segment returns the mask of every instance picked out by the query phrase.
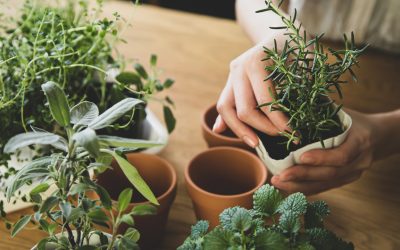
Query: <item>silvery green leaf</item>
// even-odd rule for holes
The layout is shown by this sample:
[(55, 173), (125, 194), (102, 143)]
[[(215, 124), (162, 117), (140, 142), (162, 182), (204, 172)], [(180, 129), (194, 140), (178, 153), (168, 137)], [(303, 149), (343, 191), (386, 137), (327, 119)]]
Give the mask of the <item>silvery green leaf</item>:
[(51, 133), (45, 132), (26, 132), (28, 133), (19, 134), (13, 137), (8, 141), (4, 147), (4, 152), (7, 153), (11, 153), (16, 151), (16, 150), (27, 146), (36, 144), (41, 145), (47, 145), (55, 143), (59, 140), (59, 136)]
[(31, 215), (27, 215), (23, 217), (15, 224), (11, 233), (11, 236), (14, 237), (28, 224), (31, 219), (32, 216)]
[(88, 126), (89, 127), (95, 130), (97, 130), (108, 126), (112, 124), (118, 119), (124, 115), (128, 112), (133, 110), (133, 109), (137, 104), (144, 103), (141, 100), (133, 98), (127, 98), (117, 103), (100, 115), (93, 120)]
[(78, 104), (71, 108), (70, 112), (71, 116), (71, 123), (77, 125), (87, 125), (91, 122), (97, 117), (98, 117), (99, 113), (98, 107), (94, 104), (94, 103), (85, 101)]
[(43, 177), (48, 175), (49, 171), (48, 167), (53, 161), (53, 157), (43, 157), (38, 159), (34, 160), (26, 165), (13, 176), (9, 183), (7, 187), (7, 200), (9, 201), (15, 192), (25, 184), (33, 179)]
[(53, 117), (60, 126), (65, 127), (69, 125), (70, 125), (70, 110), (66, 96), (64, 92), (55, 82), (50, 81), (46, 83), (41, 85), (42, 89), (44, 92), (48, 101), (50, 110)]
[[(53, 147), (63, 151), (66, 152), (68, 151), (68, 143), (64, 137), (59, 136), (59, 140), (54, 143), (50, 145), (53, 146)], [(32, 126), (30, 126), (33, 132), (41, 132), (55, 135), (54, 134), (47, 131), (43, 129)]]
[(94, 130), (90, 128), (87, 128), (73, 135), (72, 139), (80, 146), (84, 147), (93, 157), (95, 157), (99, 156), (100, 152), (100, 147), (98, 139), (96, 134)]
[(151, 141), (136, 139), (132, 139), (119, 137), (115, 136), (100, 135), (98, 136), (100, 144), (100, 145), (104, 145), (110, 147), (114, 147), (133, 148), (135, 149), (140, 148), (149, 148), (164, 145), (161, 143)]

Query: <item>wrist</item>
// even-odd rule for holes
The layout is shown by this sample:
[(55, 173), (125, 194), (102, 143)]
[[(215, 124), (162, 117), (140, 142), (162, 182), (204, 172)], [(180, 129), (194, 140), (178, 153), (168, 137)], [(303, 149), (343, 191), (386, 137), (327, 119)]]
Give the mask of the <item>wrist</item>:
[(388, 112), (382, 113), (369, 115), (373, 125), (371, 129), (372, 136), (371, 141), (373, 147), (374, 155), (374, 159), (378, 160), (396, 153), (400, 153), (400, 109), (395, 111)]

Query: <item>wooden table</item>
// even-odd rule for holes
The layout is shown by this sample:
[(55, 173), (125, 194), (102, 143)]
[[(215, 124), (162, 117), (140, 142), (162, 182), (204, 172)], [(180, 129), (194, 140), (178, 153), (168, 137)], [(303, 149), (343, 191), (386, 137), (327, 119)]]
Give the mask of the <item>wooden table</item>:
[[(184, 187), (183, 171), (190, 159), (207, 147), (201, 136), (200, 123), (201, 113), (207, 106), (216, 101), (227, 77), (229, 61), (251, 46), (250, 42), (237, 24), (231, 21), (145, 6), (134, 9), (129, 2), (110, 2), (105, 5), (106, 15), (117, 11), (126, 17), (132, 16), (133, 27), (127, 28), (123, 36), (129, 43), (119, 45), (120, 52), (129, 58), (138, 59), (142, 62), (147, 62), (150, 54), (155, 53), (159, 55), (159, 65), (164, 71), (164, 75), (176, 79), (176, 84), (168, 94), (176, 101), (177, 128), (171, 137), (169, 145), (161, 155), (173, 164), (178, 172), (179, 180), (178, 193), (170, 215), (166, 233), (161, 249), (174, 249), (181, 244), (190, 231), (190, 227), (195, 221), (191, 203)], [(327, 200), (333, 214), (327, 219), (327, 226), (345, 239), (353, 241), (358, 249), (400, 249), (400, 186), (398, 180), (400, 176), (400, 155), (397, 155), (377, 163), (359, 181), (341, 188), (320, 194), (311, 198)], [(400, 84), (398, 73), (400, 58), (371, 51), (363, 59), (361, 63), (362, 68), (358, 71), (361, 83), (350, 85), (344, 89), (346, 106), (367, 112), (385, 111), (400, 107)], [(2, 227), (0, 235), (0, 249), (29, 249), (44, 235), (37, 230), (25, 230), (17, 238), (11, 239), (8, 232)], [(152, 105), (157, 114), (161, 114), (158, 105)], [(21, 213), (12, 216), (18, 217)]]

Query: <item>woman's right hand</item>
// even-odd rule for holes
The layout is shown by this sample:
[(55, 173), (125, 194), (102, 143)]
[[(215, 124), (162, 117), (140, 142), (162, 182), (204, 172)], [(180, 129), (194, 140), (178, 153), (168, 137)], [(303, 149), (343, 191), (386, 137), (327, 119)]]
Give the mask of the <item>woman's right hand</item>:
[(268, 74), (265, 70), (265, 66), (271, 63), (269, 60), (261, 61), (266, 57), (262, 46), (273, 46), (273, 41), (268, 40), (259, 43), (245, 52), (231, 62), (230, 67), (230, 71), (226, 85), (223, 90), (217, 103), (217, 108), (219, 115), (212, 130), (217, 133), (221, 133), (228, 127), (240, 138), (248, 145), (253, 148), (258, 145), (258, 138), (252, 127), (269, 135), (278, 135), (278, 133), (285, 130), (290, 131), (288, 124), (288, 119), (281, 111), (275, 111), (271, 112), (268, 107), (257, 108), (258, 105), (272, 101), (273, 99), (270, 94), (274, 92), (274, 88), (271, 80), (264, 81)]

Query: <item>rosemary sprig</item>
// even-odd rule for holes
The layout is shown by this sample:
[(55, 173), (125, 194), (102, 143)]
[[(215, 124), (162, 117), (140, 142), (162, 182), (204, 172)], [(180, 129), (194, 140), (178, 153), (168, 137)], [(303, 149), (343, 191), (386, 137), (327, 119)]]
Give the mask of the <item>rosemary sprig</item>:
[[(289, 118), (289, 125), (292, 131), (282, 131), (281, 135), (287, 138), (287, 149), (289, 149), (292, 142), (296, 141), (304, 145), (318, 141), (323, 144), (323, 140), (343, 132), (337, 114), (343, 105), (336, 106), (333, 101), (329, 98), (329, 94), (337, 92), (342, 99), (341, 85), (347, 82), (340, 79), (348, 71), (356, 81), (355, 75), (351, 68), (358, 63), (357, 58), (369, 45), (357, 50), (353, 32), (350, 40), (344, 34), (344, 41), (345, 49), (339, 50), (329, 48), (327, 53), (320, 41), (324, 34), (318, 35), (308, 41), (306, 31), (302, 29), (301, 24), (296, 25), (297, 10), (293, 16), (288, 17), (270, 0), (266, 0), (266, 8), (256, 12), (272, 12), (280, 17), (284, 25), (280, 27), (270, 27), (274, 29), (280, 29), (285, 30), (284, 34), (287, 38), (281, 51), (276, 44), (273, 48), (263, 47), (266, 55), (265, 59), (273, 62), (264, 69), (269, 73), (265, 80), (272, 80), (275, 91), (270, 91), (273, 97), (273, 102), (262, 104), (258, 107), (268, 106), (272, 111), (276, 110), (284, 112)], [(336, 60), (333, 64), (327, 61), (332, 55)]]

